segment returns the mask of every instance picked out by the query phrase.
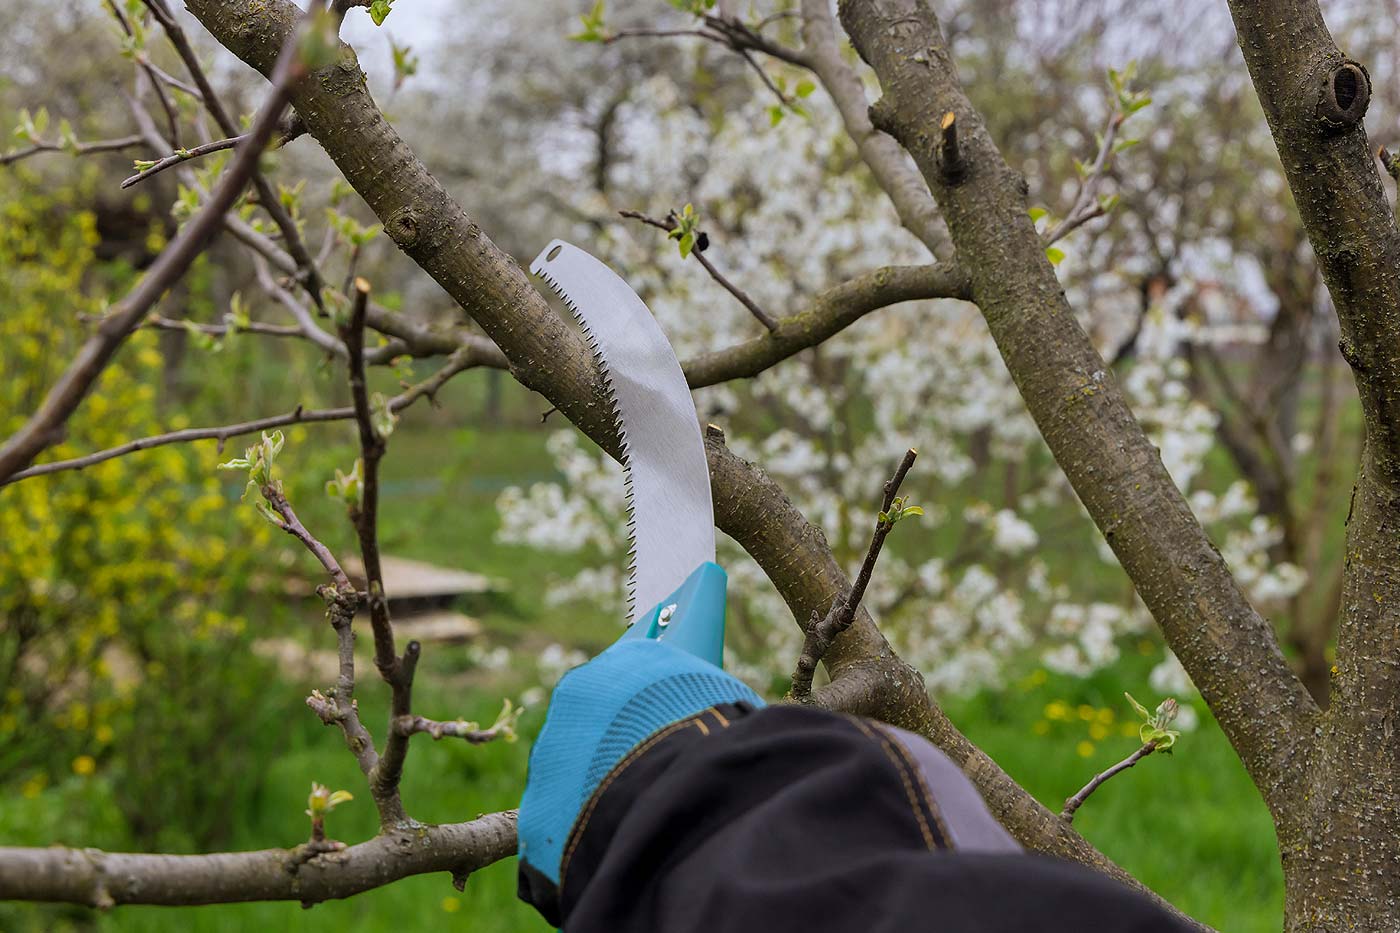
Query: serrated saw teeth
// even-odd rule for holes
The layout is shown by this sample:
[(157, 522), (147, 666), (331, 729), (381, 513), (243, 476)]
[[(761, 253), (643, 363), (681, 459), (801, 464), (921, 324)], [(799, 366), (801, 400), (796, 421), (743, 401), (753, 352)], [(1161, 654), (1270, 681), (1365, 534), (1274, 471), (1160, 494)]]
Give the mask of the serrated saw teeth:
[(714, 532), (707, 463), (698, 420), (685, 378), (668, 340), (643, 302), (611, 269), (584, 251), (561, 240), (551, 241), (529, 266), (565, 304), (578, 323), (599, 370), (603, 392), (619, 438), (619, 461), (624, 469), (624, 494), (629, 544), (627, 555), (627, 617), (630, 622), (675, 590), (701, 562), (714, 560)]

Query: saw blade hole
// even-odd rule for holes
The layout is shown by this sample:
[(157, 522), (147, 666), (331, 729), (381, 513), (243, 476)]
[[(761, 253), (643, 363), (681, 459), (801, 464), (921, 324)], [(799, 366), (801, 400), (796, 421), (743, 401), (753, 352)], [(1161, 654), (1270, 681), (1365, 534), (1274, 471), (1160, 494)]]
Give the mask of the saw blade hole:
[(558, 256), (562, 249), (562, 243), (561, 245), (557, 245), (551, 250), (550, 250), (546, 256), (546, 261), (552, 261)]

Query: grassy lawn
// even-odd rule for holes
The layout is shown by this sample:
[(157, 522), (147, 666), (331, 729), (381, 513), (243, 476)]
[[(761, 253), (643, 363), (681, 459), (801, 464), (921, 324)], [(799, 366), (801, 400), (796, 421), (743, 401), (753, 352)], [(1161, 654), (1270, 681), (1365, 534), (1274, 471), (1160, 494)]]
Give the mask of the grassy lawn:
[[(516, 397), (503, 418), (488, 428), (464, 429), (425, 407), (409, 413), (385, 463), (383, 545), (389, 553), (462, 566), (505, 581), (501, 595), (462, 608), (483, 620), (486, 646), (507, 645), (522, 663), (551, 640), (597, 648), (616, 631), (615, 622), (598, 613), (550, 611), (543, 602), (546, 580), (575, 573), (587, 560), (496, 545), (494, 499), (505, 484), (551, 476), (543, 441), (556, 424), (541, 427), (529, 414), (537, 400)], [(1250, 933), (1280, 929), (1282, 883), (1269, 815), (1220, 731), (1201, 706), (1201, 728), (1183, 737), (1176, 754), (1150, 757), (1103, 787), (1081, 810), (1075, 825), (1107, 854), (1192, 915), (1222, 930)], [(947, 708), (962, 730), (1052, 810), (1098, 771), (1137, 747), (1125, 730), (1125, 688), (1145, 698), (1147, 672), (1160, 653), (1129, 647), (1119, 664), (1084, 681), (1035, 673), (996, 692), (948, 700)], [(123, 908), (102, 916), (68, 909), (0, 907), (0, 930), (222, 931), (317, 930), (382, 931), (455, 925), (483, 933), (549, 929), (515, 899), (514, 863), (508, 860), (473, 876), (463, 894), (453, 890), (446, 875), (411, 879), (347, 901), (304, 910), (295, 904), (256, 904), (187, 909)], [(308, 684), (280, 683), (268, 687), (285, 695), (288, 727), (256, 756), (267, 768), (250, 804), (233, 815), (228, 845), (236, 849), (291, 845), (305, 837), (305, 795), (311, 780), (356, 791), (357, 799), (330, 817), (329, 833), (352, 843), (374, 833), (372, 810), (356, 767), (337, 736), (301, 709)], [(518, 744), (480, 747), (417, 738), (404, 781), (405, 802), (419, 820), (447, 822), (515, 805), (522, 787), (529, 735)], [(121, 847), (101, 777), (71, 780), (30, 801), (11, 793), (0, 798), (0, 842), (23, 845), (66, 844)], [(466, 649), (430, 647), (420, 668), (416, 705), (426, 716), (490, 718), (504, 695), (520, 687), (510, 672), (473, 671)], [(293, 494), (305, 521), (341, 553), (349, 553), (352, 537), (336, 510), (309, 480)], [(327, 464), (349, 466), (349, 446), (316, 452), (293, 437), (284, 458), (290, 471), (324, 477)], [(331, 645), (313, 602), (269, 616), (269, 622), (324, 649)], [(365, 720), (378, 735), (382, 730), (384, 696), (366, 675), (360, 693)], [(444, 410), (469, 413), (481, 407), (480, 389), (464, 384), (450, 387)], [(527, 734), (538, 729), (542, 715), (537, 709), (524, 720)]]

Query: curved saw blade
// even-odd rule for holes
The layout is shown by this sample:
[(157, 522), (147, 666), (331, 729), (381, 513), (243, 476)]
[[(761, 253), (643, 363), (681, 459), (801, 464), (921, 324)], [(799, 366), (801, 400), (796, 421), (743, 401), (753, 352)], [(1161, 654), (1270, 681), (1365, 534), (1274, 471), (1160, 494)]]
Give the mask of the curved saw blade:
[(547, 245), (530, 266), (568, 305), (585, 332), (607, 385), (622, 443), (621, 461), (625, 471), (630, 544), (627, 618), (632, 622), (674, 592), (700, 563), (715, 560), (714, 520), (706, 456), (693, 398), (671, 345), (646, 305), (611, 268), (579, 248), (556, 238)]

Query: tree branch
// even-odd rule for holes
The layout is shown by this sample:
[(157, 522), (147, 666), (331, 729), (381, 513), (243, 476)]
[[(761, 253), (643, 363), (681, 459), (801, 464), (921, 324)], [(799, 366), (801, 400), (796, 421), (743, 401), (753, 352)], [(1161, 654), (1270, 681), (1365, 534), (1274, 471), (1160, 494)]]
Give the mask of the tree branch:
[(1138, 763), (1142, 759), (1155, 751), (1157, 747), (1156, 741), (1148, 741), (1126, 758), (1104, 771), (1096, 775), (1078, 792), (1066, 800), (1060, 816), (1067, 822), (1072, 822), (1074, 815), (1092, 793), (1108, 780)]
[(1300, 775), (1299, 806), (1277, 816), (1281, 838), (1296, 839), (1286, 863), (1311, 866), (1306, 879), (1290, 887), (1290, 899), (1314, 927), (1381, 927), (1393, 922), (1394, 902), (1388, 884), (1372, 866), (1395, 857), (1400, 812), (1376, 803), (1394, 797), (1397, 773), (1392, 722), (1400, 703), (1395, 672), (1395, 650), (1400, 623), (1400, 439), (1400, 235), (1400, 227), (1376, 168), (1363, 123), (1373, 88), (1365, 68), (1339, 51), (1316, 0), (1230, 0), (1229, 5), (1244, 59), (1273, 136), (1295, 204), (1338, 316), (1341, 354), (1351, 368), (1364, 416), (1363, 447), (1346, 523), (1344, 581), (1329, 706), (1308, 771)]
[(391, 719), (383, 753), (369, 777), (372, 793), (381, 806), (381, 819), (386, 828), (408, 820), (399, 800), (399, 787), (410, 735), (394, 727), (396, 721), (411, 714), (411, 694), (414, 675), (421, 648), (418, 642), (410, 640), (402, 657), (397, 656), (380, 559), (377, 531), (380, 461), (386, 449), (385, 440), (376, 428), (367, 386), (363, 341), (370, 286), (364, 278), (355, 278), (351, 314), (339, 332), (348, 354), (349, 379), (360, 443), (362, 476), (359, 500), (350, 504), (350, 516), (358, 537), (366, 579), (376, 668), (391, 690)]
[(793, 675), (789, 697), (800, 702), (809, 700), (815, 668), (836, 637), (850, 627), (873, 573), (875, 565), (886, 538), (897, 520), (892, 511), (899, 488), (918, 455), (912, 447), (905, 454), (891, 479), (884, 484), (882, 502), (870, 545), (853, 585), (843, 599), (836, 600), (825, 617), (811, 616), (800, 655)]
[(829, 0), (802, 0), (804, 52), (814, 73), (823, 85), (836, 107), (846, 131), (855, 144), (862, 159), (895, 208), (902, 225), (921, 241), (940, 262), (951, 262), (955, 256), (936, 201), (900, 146), (891, 136), (877, 130), (870, 118), (867, 95), (861, 78), (844, 58), (837, 37)]
[[(245, 134), (206, 143), (187, 149), (181, 149), (158, 160), (153, 164), (122, 181), (120, 187), (126, 189), (175, 165), (207, 155), (235, 148), (246, 140), (249, 134)], [(293, 121), (291, 125), (283, 127), (275, 147), (280, 148), (300, 135), (304, 130), (299, 129), (299, 121)]]
[(449, 722), (437, 721), (414, 715), (406, 715), (395, 718), (393, 725), (395, 731), (405, 736), (421, 733), (428, 734), (436, 741), (445, 737), (460, 738), (473, 745), (484, 744), (502, 737), (507, 734), (508, 729), (499, 726), (483, 729), (472, 723), (460, 720)]
[(1074, 202), (1064, 218), (1046, 233), (1043, 238), (1044, 245), (1048, 246), (1058, 241), (1083, 224), (1104, 214), (1104, 208), (1094, 197), (1112, 155), (1117, 133), (1127, 116), (1120, 110), (1115, 110), (1108, 121), (1098, 153), (1086, 176), (1081, 180)]
[[(859, 53), (872, 65), (886, 96), (876, 107), (886, 126), (903, 139), (944, 211), (960, 263), (972, 281), (972, 293), (1028, 409), (1058, 463), (1211, 708), (1276, 816), (1290, 808), (1317, 707), (1282, 655), (1272, 625), (1255, 611), (1193, 514), (1068, 303), (1029, 216), (1020, 177), (1005, 162), (959, 82), (934, 16), (922, 0), (888, 0), (880, 5), (854, 0), (841, 6), (842, 19)], [(959, 144), (967, 175), (956, 185), (946, 183), (932, 148), (916, 144), (920, 133), (949, 111), (958, 114)], [(907, 49), (922, 49), (923, 62), (911, 60)]]
[[(292, 273), (302, 285), (317, 308), (321, 308), (321, 291), (325, 284), (317, 265), (307, 249), (299, 228), (281, 202), (271, 183), (255, 169), (252, 179), (260, 204), (277, 226), (289, 252), (297, 264)], [(145, 4), (159, 23), (199, 90), (204, 105), (226, 137), (234, 137), (240, 134), (239, 125), (225, 107), (204, 71), (197, 54), (176, 18), (170, 11), (163, 0), (144, 0)], [(293, 120), (294, 131), (299, 136), (303, 130), (298, 122)]]
[(763, 36), (760, 31), (772, 18), (767, 19), (756, 29), (748, 27), (739, 17), (718, 13), (704, 15), (700, 28), (677, 28), (673, 29), (645, 27), (630, 28), (607, 34), (602, 40), (606, 45), (626, 38), (697, 37), (716, 43), (745, 57), (752, 66), (758, 69), (766, 85), (786, 103), (786, 98), (772, 83), (747, 53), (753, 50), (801, 68), (809, 67), (806, 55), (800, 51), (789, 48)]
[(106, 852), (55, 846), (40, 848), (0, 848), (0, 900), (16, 899), (70, 903), (100, 908), (126, 904), (178, 906), (256, 901), (289, 900), (307, 905), (348, 897), (415, 875), (448, 871), (460, 888), (470, 873), (515, 853), (515, 812), (509, 811), (483, 816), (466, 823), (421, 826), (385, 834), (336, 852), (304, 858), (300, 848), (197, 855), (160, 855)]
[(310, 533), (298, 518), (283, 492), (273, 483), (261, 487), (260, 493), (281, 520), (281, 529), (298, 540), (321, 564), (331, 578), (337, 590), (343, 593), (355, 594), (354, 588), (340, 564), (328, 548)]
[[(741, 289), (728, 280), (708, 259), (704, 254), (708, 244), (708, 237), (702, 232), (697, 235), (697, 241), (691, 252), (711, 277), (715, 281), (738, 300), (770, 333), (776, 330), (778, 325), (776, 320), (759, 306)], [(623, 210), (618, 212), (623, 218), (635, 219), (645, 224), (670, 232), (676, 229), (678, 224), (674, 210), (670, 212), (664, 220), (659, 220), (633, 210)]]
[(142, 145), (145, 139), (138, 133), (130, 136), (89, 142), (79, 142), (74, 146), (68, 147), (58, 143), (38, 142), (24, 148), (0, 154), (0, 166), (8, 165), (36, 154), (47, 152), (71, 152), (76, 155), (84, 155), (122, 150)]
[[(308, 411), (299, 406), (290, 413), (220, 427), (190, 428), (142, 438), (84, 456), (42, 464), (26, 469), (0, 481), (0, 487), (28, 478), (71, 470), (78, 470), (134, 452), (172, 444), (212, 439), (219, 442), (220, 448), (230, 438), (295, 424), (347, 420), (355, 417), (355, 408), (349, 407)], [(389, 409), (397, 413), (424, 396), (430, 398), (453, 376), (467, 369), (489, 364), (482, 361), (482, 357), (494, 358), (494, 348), (487, 349), (478, 344), (469, 344), (459, 348), (433, 376), (389, 400)]]

